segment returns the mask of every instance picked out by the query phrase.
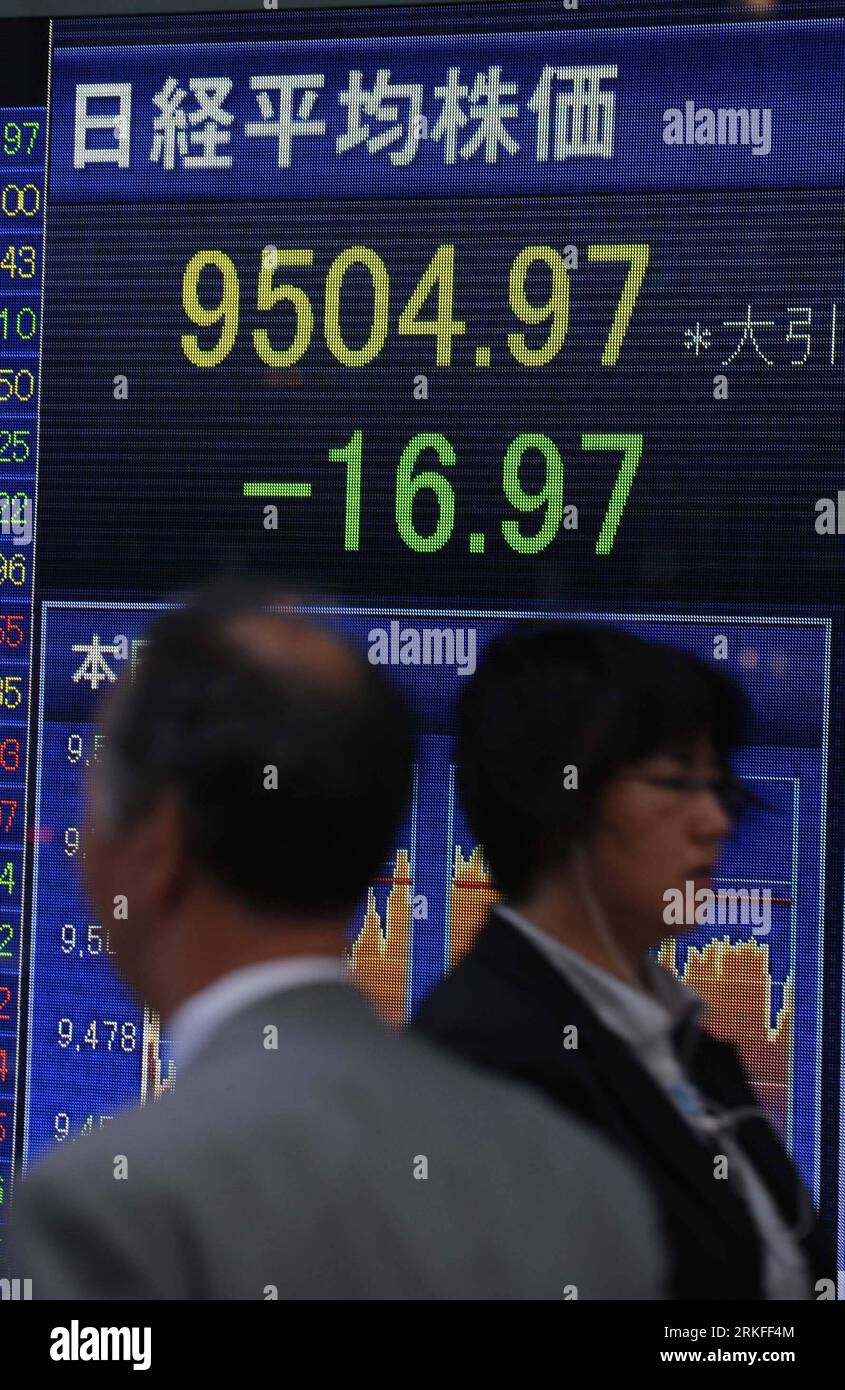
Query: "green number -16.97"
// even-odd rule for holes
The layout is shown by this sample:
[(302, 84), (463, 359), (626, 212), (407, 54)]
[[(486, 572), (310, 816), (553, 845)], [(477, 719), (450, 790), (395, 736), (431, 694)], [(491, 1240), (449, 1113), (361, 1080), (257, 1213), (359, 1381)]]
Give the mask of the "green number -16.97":
[[(441, 433), (425, 432), (414, 435), (403, 450), (396, 472), (395, 516), (398, 533), (409, 549), (425, 555), (442, 549), (453, 535), (456, 510), (455, 491), (449, 476), (438, 469), (456, 467), (456, 452), (450, 441)], [(555, 441), (542, 433), (521, 433), (508, 445), (503, 462), (502, 485), (506, 501), (520, 514), (542, 513), (539, 528), (523, 531), (517, 518), (502, 520), (500, 532), (506, 544), (518, 554), (535, 554), (547, 548), (555, 538), (562, 522), (567, 523), (564, 502), (564, 464)], [(643, 451), (643, 435), (586, 433), (580, 436), (583, 450), (615, 452), (622, 455), (595, 548), (596, 555), (610, 554)], [(349, 551), (359, 550), (362, 489), (363, 432), (357, 429), (345, 446), (329, 450), (330, 461), (346, 463), (344, 548)], [(437, 505), (434, 528), (424, 533), (418, 529), (415, 518), (416, 500), (427, 497)], [(543, 465), (542, 484), (534, 490), (527, 489), (522, 479), (525, 458)]]

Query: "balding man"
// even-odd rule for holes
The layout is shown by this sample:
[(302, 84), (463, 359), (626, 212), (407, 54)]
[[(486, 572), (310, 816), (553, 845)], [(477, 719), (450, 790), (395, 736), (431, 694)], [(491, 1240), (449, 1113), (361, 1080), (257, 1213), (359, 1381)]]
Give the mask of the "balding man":
[(89, 790), (88, 887), (103, 921), (119, 895), (128, 899), (128, 919), (111, 932), (117, 965), (137, 994), (161, 1013), (181, 1050), (176, 1091), (45, 1159), (19, 1189), (13, 1272), (32, 1279), (35, 1298), (645, 1298), (662, 1296), (662, 1269), (650, 1200), (623, 1160), (584, 1129), (508, 1083), (484, 1077), (421, 1041), (386, 1032), (351, 983), (343, 960), (348, 921), (390, 847), (409, 792), (412, 741), (405, 709), (368, 663), (323, 630), (269, 611), (266, 602), (218, 591), (166, 616), (155, 626), (135, 681), (117, 690), (105, 712), (106, 751)]

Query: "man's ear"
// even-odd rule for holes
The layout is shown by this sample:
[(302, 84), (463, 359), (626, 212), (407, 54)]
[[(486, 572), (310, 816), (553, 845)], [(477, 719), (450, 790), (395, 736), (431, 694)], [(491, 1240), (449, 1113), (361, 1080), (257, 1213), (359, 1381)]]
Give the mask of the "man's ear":
[(104, 919), (111, 915), (112, 896), (116, 890), (113, 885), (118, 863), (115, 839), (102, 808), (102, 795), (95, 776), (89, 774), (86, 781), (85, 794), (86, 809), (83, 835), (84, 853), (82, 860), (82, 876), (84, 888), (99, 916)]
[(92, 902), (104, 920), (112, 918), (115, 893), (136, 899), (136, 907), (155, 919), (162, 909), (172, 907), (184, 891), (187, 880), (187, 862), (184, 851), (184, 825), (180, 804), (172, 793), (165, 793), (130, 827), (112, 830), (102, 808), (95, 778), (88, 785), (88, 810), (85, 835), (86, 852), (83, 865), (85, 887)]
[(185, 847), (184, 817), (178, 798), (171, 792), (164, 792), (127, 834), (126, 855), (136, 889), (143, 893), (145, 904), (155, 914), (163, 909), (172, 908), (184, 894), (187, 885), (188, 869)]

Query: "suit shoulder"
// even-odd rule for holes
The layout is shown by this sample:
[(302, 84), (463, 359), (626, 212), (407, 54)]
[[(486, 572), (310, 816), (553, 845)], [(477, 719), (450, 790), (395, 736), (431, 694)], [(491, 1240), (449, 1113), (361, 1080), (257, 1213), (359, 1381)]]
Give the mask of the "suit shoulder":
[(175, 1097), (165, 1096), (154, 1105), (130, 1110), (116, 1116), (107, 1127), (58, 1146), (37, 1160), (24, 1175), (20, 1186), (21, 1200), (28, 1196), (34, 1198), (57, 1185), (81, 1193), (87, 1184), (99, 1185), (105, 1176), (113, 1181), (122, 1161), (136, 1168), (160, 1168), (162, 1182), (166, 1179), (165, 1166), (161, 1161), (167, 1135), (171, 1143), (177, 1138), (180, 1126)]
[(489, 969), (485, 963), (469, 955), (433, 991), (420, 1006), (412, 1022), (412, 1030), (444, 1045), (458, 1048), (461, 1052), (496, 1056), (505, 1040), (509, 1051), (518, 1047), (521, 1039), (536, 1047), (538, 1039), (548, 1041), (559, 1034), (556, 1018), (516, 982)]

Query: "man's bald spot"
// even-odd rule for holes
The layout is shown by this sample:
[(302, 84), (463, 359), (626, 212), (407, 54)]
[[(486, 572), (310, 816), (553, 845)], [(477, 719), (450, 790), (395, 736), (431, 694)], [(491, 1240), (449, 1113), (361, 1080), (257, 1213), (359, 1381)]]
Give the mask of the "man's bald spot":
[(297, 615), (256, 611), (225, 619), (221, 626), (221, 636), (239, 650), (252, 663), (275, 675), (300, 678), (318, 685), (335, 686), (353, 693), (361, 688), (362, 674), (358, 658), (346, 644), (325, 629)]
[[(266, 673), (283, 685), (290, 680), (354, 696), (363, 689), (364, 673), (355, 651), (326, 629), (295, 613), (285, 613), (264, 609), (246, 610), (222, 619), (216, 629), (216, 638), (220, 644), (236, 651), (253, 671)], [(100, 726), (107, 735), (111, 733), (123, 702), (130, 698), (131, 682), (126, 678), (105, 694), (99, 713)], [(103, 756), (87, 775), (89, 810), (97, 819), (102, 806), (102, 785), (106, 760)]]

